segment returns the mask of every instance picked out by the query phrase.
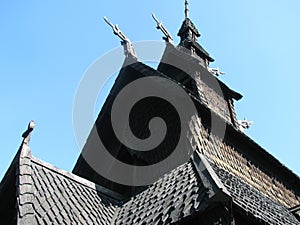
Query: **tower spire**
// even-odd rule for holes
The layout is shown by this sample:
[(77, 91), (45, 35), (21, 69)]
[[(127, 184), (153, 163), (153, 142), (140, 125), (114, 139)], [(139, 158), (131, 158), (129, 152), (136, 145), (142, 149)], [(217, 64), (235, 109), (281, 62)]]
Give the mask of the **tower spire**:
[(189, 13), (188, 4), (189, 6), (188, 0), (185, 0), (185, 19), (189, 18)]
[(178, 33), (179, 38), (180, 36), (180, 41), (179, 46), (181, 46), (185, 48), (186, 49), (190, 50), (191, 54), (192, 55), (198, 57), (204, 66), (206, 66), (210, 63), (207, 62), (212, 62), (214, 61), (198, 42), (198, 37), (200, 37), (200, 34), (196, 27), (190, 19), (189, 16), (189, 1), (185, 0), (185, 18), (180, 29)]

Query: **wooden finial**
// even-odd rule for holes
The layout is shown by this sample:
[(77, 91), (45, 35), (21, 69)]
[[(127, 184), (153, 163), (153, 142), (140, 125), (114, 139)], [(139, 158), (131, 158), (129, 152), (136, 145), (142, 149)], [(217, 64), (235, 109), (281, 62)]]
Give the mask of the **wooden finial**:
[(33, 120), (31, 120), (28, 125), (28, 127), (26, 131), (22, 134), (23, 139), (24, 137), (23, 142), (24, 144), (29, 145), (30, 137), (32, 131), (33, 131), (35, 124)]
[(185, 0), (185, 17), (186, 19), (189, 18), (189, 13), (188, 4), (189, 6), (188, 0)]
[(155, 21), (156, 21), (157, 25), (157, 27), (156, 28), (162, 31), (165, 36), (166, 37), (163, 37), (164, 40), (170, 43), (173, 43), (173, 39), (171, 35), (168, 31), (164, 26), (162, 23), (162, 21), (159, 21), (155, 15), (156, 14), (152, 13), (152, 16)]
[(115, 25), (112, 24), (107, 18), (108, 17), (104, 17), (105, 22), (111, 27), (115, 35), (116, 35), (122, 40), (121, 43), (122, 44), (124, 48), (124, 52), (126, 56), (132, 58), (136, 60), (137, 58), (134, 48), (131, 42), (127, 36), (120, 30), (117, 24)]
[(244, 120), (238, 120), (238, 124), (240, 129), (244, 134), (245, 132), (245, 130), (250, 128), (250, 127), (253, 123), (253, 121), (248, 121), (245, 117)]

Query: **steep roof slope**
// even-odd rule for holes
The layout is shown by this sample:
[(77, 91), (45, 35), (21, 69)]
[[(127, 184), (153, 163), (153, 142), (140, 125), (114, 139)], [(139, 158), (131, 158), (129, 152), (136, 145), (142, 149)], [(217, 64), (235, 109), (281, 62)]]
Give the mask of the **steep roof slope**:
[[(5, 208), (5, 205), (9, 202), (11, 198), (15, 198), (16, 205), (14, 214), (16, 219), (9, 224), (94, 224), (109, 224), (118, 206), (119, 201), (107, 196), (106, 193), (110, 191), (77, 176), (59, 169), (32, 156), (28, 147), (23, 147), (18, 153), (14, 161), (10, 167), (10, 173), (2, 180), (1, 184), (6, 183), (7, 179), (13, 178), (16, 182), (11, 184), (12, 186), (1, 185), (0, 194), (1, 199), (0, 204), (1, 208)], [(0, 212), (4, 216), (7, 212), (4, 210)], [(11, 196), (8, 200), (7, 196)], [(114, 196), (114, 193), (109, 194)], [(16, 192), (13, 191), (15, 188)]]
[[(196, 218), (208, 208), (220, 203), (230, 206), (232, 201), (235, 207), (245, 211), (254, 218), (267, 224), (285, 225), (290, 224), (300, 224), (287, 208), (271, 199), (244, 182), (233, 174), (222, 169), (197, 152), (193, 156), (188, 162), (171, 171), (144, 191), (128, 200), (123, 199), (117, 194), (87, 180), (65, 171), (59, 169), (32, 156), (30, 150), (25, 146), (18, 153), (10, 167), (9, 172), (2, 181), (0, 187), (0, 207), (4, 209), (9, 200), (8, 196), (13, 196), (16, 202), (15, 219), (11, 219), (8, 224), (126, 224), (168, 224), (183, 221), (189, 218)], [(8, 186), (7, 181), (15, 176), (15, 183), (9, 183), (14, 187)], [(0, 212), (2, 217), (8, 211), (4, 210)], [(15, 195), (14, 188), (18, 191)]]

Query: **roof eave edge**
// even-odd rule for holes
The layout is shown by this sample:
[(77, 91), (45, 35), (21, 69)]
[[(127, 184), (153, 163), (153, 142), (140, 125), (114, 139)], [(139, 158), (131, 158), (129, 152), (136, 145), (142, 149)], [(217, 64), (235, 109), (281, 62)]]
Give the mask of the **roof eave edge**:
[(204, 186), (208, 189), (209, 194), (209, 198), (211, 202), (231, 202), (232, 198), (229, 192), (225, 186), (223, 184), (206, 159), (205, 156), (196, 151), (195, 151), (192, 157), (192, 161), (195, 168), (198, 173), (199, 177), (202, 181)]

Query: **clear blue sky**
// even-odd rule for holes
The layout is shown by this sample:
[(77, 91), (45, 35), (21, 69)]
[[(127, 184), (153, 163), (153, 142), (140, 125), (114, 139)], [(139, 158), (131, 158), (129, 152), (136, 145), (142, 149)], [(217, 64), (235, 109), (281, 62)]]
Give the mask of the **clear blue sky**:
[[(184, 17), (183, 11), (184, 0), (145, 1), (135, 0), (119, 1), (115, 0), (107, 1), (32, 1), (0, 1), (0, 73), (1, 77), (0, 88), (1, 117), (0, 142), (0, 180), (3, 176), (21, 142), (21, 136), (31, 118), (36, 121), (36, 127), (31, 140), (31, 147), (33, 155), (58, 167), (71, 171), (80, 152), (75, 141), (72, 124), (72, 106), (77, 87), (85, 71), (93, 61), (113, 48), (117, 47), (121, 44), (101, 18), (105, 15), (120, 26), (132, 41), (161, 40), (161, 33), (155, 29), (155, 25), (151, 17), (151, 12), (155, 12), (175, 38)], [(242, 1), (238, 0), (218, 1), (208, 1), (190, 0), (190, 16), (202, 35), (199, 41), (215, 59), (214, 67), (218, 67), (227, 73), (221, 79), (233, 89), (244, 95), (243, 99), (235, 103), (239, 119), (246, 118), (255, 122), (247, 134), (296, 173), (300, 175), (300, 163), (299, 134), (300, 120), (298, 114), (300, 110), (299, 103), (300, 89), (298, 85), (300, 81), (299, 55), (300, 49), (300, 31), (299, 27), (300, 17), (300, 0), (277, 1), (265, 0)], [(174, 41), (178, 44), (178, 38)]]

